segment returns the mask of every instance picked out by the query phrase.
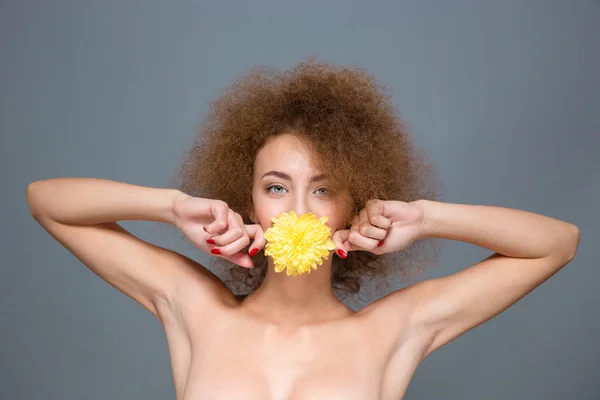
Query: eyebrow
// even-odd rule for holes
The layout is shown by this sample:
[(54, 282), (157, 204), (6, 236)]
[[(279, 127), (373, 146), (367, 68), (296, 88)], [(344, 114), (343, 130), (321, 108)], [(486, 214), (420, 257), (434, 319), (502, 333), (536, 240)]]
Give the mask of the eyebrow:
[[(292, 178), (287, 174), (283, 172), (277, 171), (272, 170), (264, 174), (261, 178), (261, 179), (267, 176), (274, 176), (285, 180), (292, 181)], [(320, 174), (314, 176), (310, 178), (310, 183), (321, 181), (325, 179), (326, 179), (326, 174)]]

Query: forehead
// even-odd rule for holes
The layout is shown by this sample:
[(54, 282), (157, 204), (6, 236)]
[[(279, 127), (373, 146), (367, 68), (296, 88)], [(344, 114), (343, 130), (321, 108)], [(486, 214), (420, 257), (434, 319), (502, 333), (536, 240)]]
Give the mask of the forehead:
[(257, 154), (255, 162), (255, 170), (258, 172), (265, 170), (275, 169), (284, 170), (291, 173), (297, 173), (312, 172), (313, 166), (311, 151), (302, 140), (294, 135), (288, 134), (283, 134), (269, 139)]

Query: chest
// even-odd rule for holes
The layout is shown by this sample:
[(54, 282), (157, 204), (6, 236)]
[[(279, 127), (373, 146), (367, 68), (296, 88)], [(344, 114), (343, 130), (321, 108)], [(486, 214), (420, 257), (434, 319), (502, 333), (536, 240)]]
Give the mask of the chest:
[(263, 399), (267, 400), (340, 399), (379, 399), (387, 358), (383, 348), (374, 344), (372, 339), (363, 328), (351, 323), (335, 323), (308, 329), (288, 330), (241, 322), (217, 324), (207, 333), (197, 339), (193, 349), (185, 400), (216, 399)]

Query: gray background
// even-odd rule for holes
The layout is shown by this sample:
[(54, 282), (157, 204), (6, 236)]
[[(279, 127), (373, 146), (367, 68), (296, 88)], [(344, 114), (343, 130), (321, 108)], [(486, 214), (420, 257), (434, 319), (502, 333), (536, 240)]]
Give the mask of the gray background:
[[(207, 102), (232, 80), (256, 64), (288, 68), (310, 55), (345, 65), (366, 67), (396, 94), (397, 103), (417, 142), (432, 156), (445, 186), (444, 201), (505, 206), (538, 212), (575, 223), (581, 230), (580, 250), (572, 263), (509, 310), (440, 349), (420, 364), (405, 399), (600, 399), (600, 321), (598, 307), (598, 206), (600, 202), (600, 54), (600, 3), (596, 1), (355, 1), (213, 1), (1, 1), (0, 6), (0, 176), (2, 180), (0, 244), (0, 399), (174, 399), (166, 339), (158, 322), (140, 306), (90, 272), (36, 224), (28, 212), (24, 190), (30, 181), (62, 176), (98, 177), (164, 188), (207, 109)], [(489, 251), (464, 243), (450, 242), (423, 279), (456, 272), (487, 256)], [(154, 222), (128, 221), (123, 225), (144, 239), (191, 255), (188, 248)], [(198, 260), (206, 263), (211, 256), (201, 255)]]

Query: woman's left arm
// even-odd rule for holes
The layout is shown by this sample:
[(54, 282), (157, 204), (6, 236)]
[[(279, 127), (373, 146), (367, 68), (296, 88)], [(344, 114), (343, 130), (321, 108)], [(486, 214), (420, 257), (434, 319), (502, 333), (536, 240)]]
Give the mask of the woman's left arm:
[(494, 254), (467, 268), (451, 275), (422, 282), (416, 292), (415, 305), (410, 319), (417, 324), (421, 333), (427, 332), (430, 340), (425, 356), (462, 334), (501, 313), (551, 277), (574, 258), (579, 242), (579, 229), (573, 224), (546, 216), (522, 210), (492, 206), (457, 204), (423, 200), (410, 203), (423, 210), (423, 217), (417, 239), (430, 238), (441, 238), (466, 242), (492, 250)]

